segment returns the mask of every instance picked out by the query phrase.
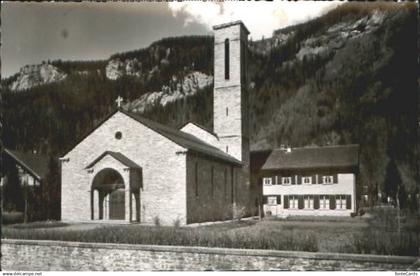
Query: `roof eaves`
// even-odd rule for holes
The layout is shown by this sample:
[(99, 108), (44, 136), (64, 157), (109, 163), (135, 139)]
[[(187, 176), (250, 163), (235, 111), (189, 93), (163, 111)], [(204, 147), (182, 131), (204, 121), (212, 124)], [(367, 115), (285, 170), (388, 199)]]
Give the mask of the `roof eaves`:
[(109, 151), (105, 151), (96, 158), (83, 169), (89, 169), (91, 168), (102, 159), (107, 155), (109, 155), (116, 160), (124, 165), (128, 166), (128, 167), (137, 169), (141, 168), (141, 167), (131, 160), (122, 154), (118, 152)]
[(22, 166), (27, 170), (35, 177), (40, 181), (44, 178), (42, 177), (31, 168), (22, 160), (20, 160), (17, 156), (7, 149), (4, 149), (5, 152), (14, 159)]
[[(190, 150), (197, 151), (210, 156), (214, 157), (237, 164), (241, 164), (239, 160), (237, 160), (230, 156), (223, 156), (223, 152), (211, 145), (192, 135), (188, 133), (185, 133), (177, 129), (171, 128), (167, 126), (159, 124), (159, 123), (151, 121), (145, 118), (139, 118), (135, 115), (124, 110), (119, 110), (124, 114), (140, 123), (153, 130), (157, 132), (171, 141), (180, 146), (186, 150)], [(181, 139), (186, 139), (193, 143), (200, 143), (208, 147), (213, 148), (220, 151), (220, 153), (216, 155), (217, 154), (212, 154), (204, 150), (200, 150), (186, 146), (177, 141), (172, 137), (165, 131), (171, 132), (171, 134), (178, 136), (182, 135)], [(155, 128), (147, 124), (153, 124), (157, 127)], [(166, 128), (164, 130), (159, 128)]]
[(180, 130), (190, 123), (207, 132), (212, 135), (218, 139), (219, 139), (218, 135), (214, 132), (197, 123), (190, 121), (187, 122), (180, 127), (179, 130)]

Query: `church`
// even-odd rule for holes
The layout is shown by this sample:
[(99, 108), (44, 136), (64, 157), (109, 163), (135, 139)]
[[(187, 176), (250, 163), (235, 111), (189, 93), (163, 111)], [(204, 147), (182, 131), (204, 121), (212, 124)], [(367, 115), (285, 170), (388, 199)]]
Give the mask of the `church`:
[[(171, 128), (119, 108), (109, 115), (72, 149), (61, 158), (62, 182), (61, 217), (63, 221), (114, 221), (169, 225), (182, 225), (210, 221), (220, 221), (240, 216), (261, 215), (269, 216), (310, 215), (349, 216), (357, 212), (359, 198), (364, 196), (356, 189), (359, 163), (359, 145), (350, 145), (327, 147), (274, 149), (250, 152), (249, 131), (249, 102), (246, 86), (246, 66), (247, 44), (249, 32), (241, 21), (214, 26), (214, 62), (213, 131), (190, 122), (179, 129)], [(122, 100), (119, 96), (117, 100), (119, 107)]]
[(250, 182), (250, 164), (248, 102), (248, 94), (245, 86), (246, 80), (245, 72), (247, 41), (249, 32), (242, 22), (238, 21), (214, 26), (214, 130), (211, 131), (193, 123), (188, 123), (180, 129), (174, 129), (149, 120), (119, 108), (106, 118), (72, 149), (60, 158), (62, 174), (62, 188), (61, 215), (63, 221), (97, 221), (110, 220), (151, 224), (158, 222), (163, 225), (185, 224), (230, 219), (238, 209), (248, 213), (256, 201), (254, 189)]

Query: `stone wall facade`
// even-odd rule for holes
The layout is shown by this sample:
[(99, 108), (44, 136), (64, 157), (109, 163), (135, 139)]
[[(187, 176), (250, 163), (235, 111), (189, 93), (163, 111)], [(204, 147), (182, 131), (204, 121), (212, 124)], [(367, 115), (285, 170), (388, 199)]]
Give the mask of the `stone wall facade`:
[(169, 271), (173, 270), (184, 271), (195, 271), (216, 270), (220, 271), (241, 270), (261, 270), (265, 271), (274, 270), (300, 271), (304, 270), (327, 271), (360, 270), (379, 271), (396, 271), (409, 270), (418, 271), (420, 267), (420, 259), (415, 257), (405, 257), (349, 254), (319, 253), (281, 251), (232, 249), (194, 247), (182, 247), (147, 245), (103, 244), (51, 241), (2, 240), (2, 255), (1, 262), (2, 270), (9, 271), (114, 271)]
[(206, 157), (200, 154), (188, 153), (187, 158), (187, 223), (192, 223), (208, 221), (217, 221), (231, 218), (232, 214), (232, 206), (234, 201), (237, 184), (235, 177), (235, 172), (238, 171), (238, 167)]
[[(237, 182), (235, 198), (235, 205), (240, 207), (244, 206), (247, 210), (247, 214), (252, 214), (251, 208), (254, 208), (255, 197), (249, 192), (252, 190), (250, 180), (250, 165), (249, 122), (249, 96), (246, 87), (246, 72), (245, 68), (247, 48), (248, 32), (241, 22), (237, 22), (227, 24), (214, 27), (215, 31), (214, 58), (214, 102), (213, 106), (214, 110), (214, 132), (219, 136), (219, 149), (227, 153), (241, 161), (243, 165), (241, 169), (237, 171), (236, 182)], [(227, 79), (225, 75), (227, 55), (228, 57), (228, 64), (229, 76)]]
[[(106, 151), (120, 152), (142, 168), (142, 187), (140, 191), (140, 220), (144, 223), (152, 223), (157, 216), (161, 223), (171, 225), (178, 219), (182, 224), (186, 224), (186, 155), (178, 152), (185, 152), (185, 149), (126, 115), (118, 111), (62, 158), (62, 221), (91, 221), (90, 195), (91, 181), (97, 173), (109, 163), (104, 162), (102, 167), (94, 170), (90, 173), (84, 168), (91, 162)], [(121, 168), (125, 183), (129, 174)], [(122, 134), (122, 139), (116, 139), (115, 134), (119, 130)], [(126, 182), (125, 187), (130, 186)], [(127, 222), (130, 217), (126, 216)], [(126, 197), (126, 205), (128, 200)]]

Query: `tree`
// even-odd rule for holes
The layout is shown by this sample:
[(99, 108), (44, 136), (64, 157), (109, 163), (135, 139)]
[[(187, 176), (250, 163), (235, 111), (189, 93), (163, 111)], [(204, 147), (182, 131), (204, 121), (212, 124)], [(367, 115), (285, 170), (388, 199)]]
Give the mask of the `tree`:
[(401, 177), (397, 167), (394, 159), (392, 159), (388, 164), (386, 170), (386, 174), (384, 184), (384, 193), (386, 194), (386, 198), (384, 198), (384, 201), (386, 201), (388, 197), (392, 198), (393, 202), (396, 202), (401, 198), (403, 189), (400, 189), (402, 185)]
[(8, 211), (23, 211), (23, 192), (20, 181), (16, 164), (12, 163), (10, 158), (8, 158), (2, 162), (3, 170), (5, 177), (5, 181), (3, 189), (3, 195), (2, 201), (4, 198), (4, 209)]
[(48, 173), (42, 184), (43, 185), (42, 190), (42, 197), (44, 208), (44, 214), (47, 219), (53, 219), (57, 220), (60, 219), (60, 193), (61, 189), (59, 172), (59, 168), (57, 160), (53, 156), (49, 156)]

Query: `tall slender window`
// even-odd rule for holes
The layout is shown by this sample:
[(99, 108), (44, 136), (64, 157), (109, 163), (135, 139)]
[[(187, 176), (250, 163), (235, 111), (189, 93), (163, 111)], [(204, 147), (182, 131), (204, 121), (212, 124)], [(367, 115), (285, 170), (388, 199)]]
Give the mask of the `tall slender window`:
[(211, 166), (211, 194), (213, 198), (214, 195), (214, 168), (215, 167)]
[(196, 162), (195, 165), (195, 195), (198, 196), (198, 162)]
[(229, 53), (230, 49), (229, 44), (229, 40), (227, 39), (225, 39), (225, 79), (228, 80), (229, 80), (230, 72), (230, 57)]
[(232, 205), (234, 201), (233, 199), (234, 195), (234, 169), (235, 168), (231, 167), (231, 201)]
[(224, 172), (224, 197), (226, 200), (227, 194), (227, 170), (225, 167)]

